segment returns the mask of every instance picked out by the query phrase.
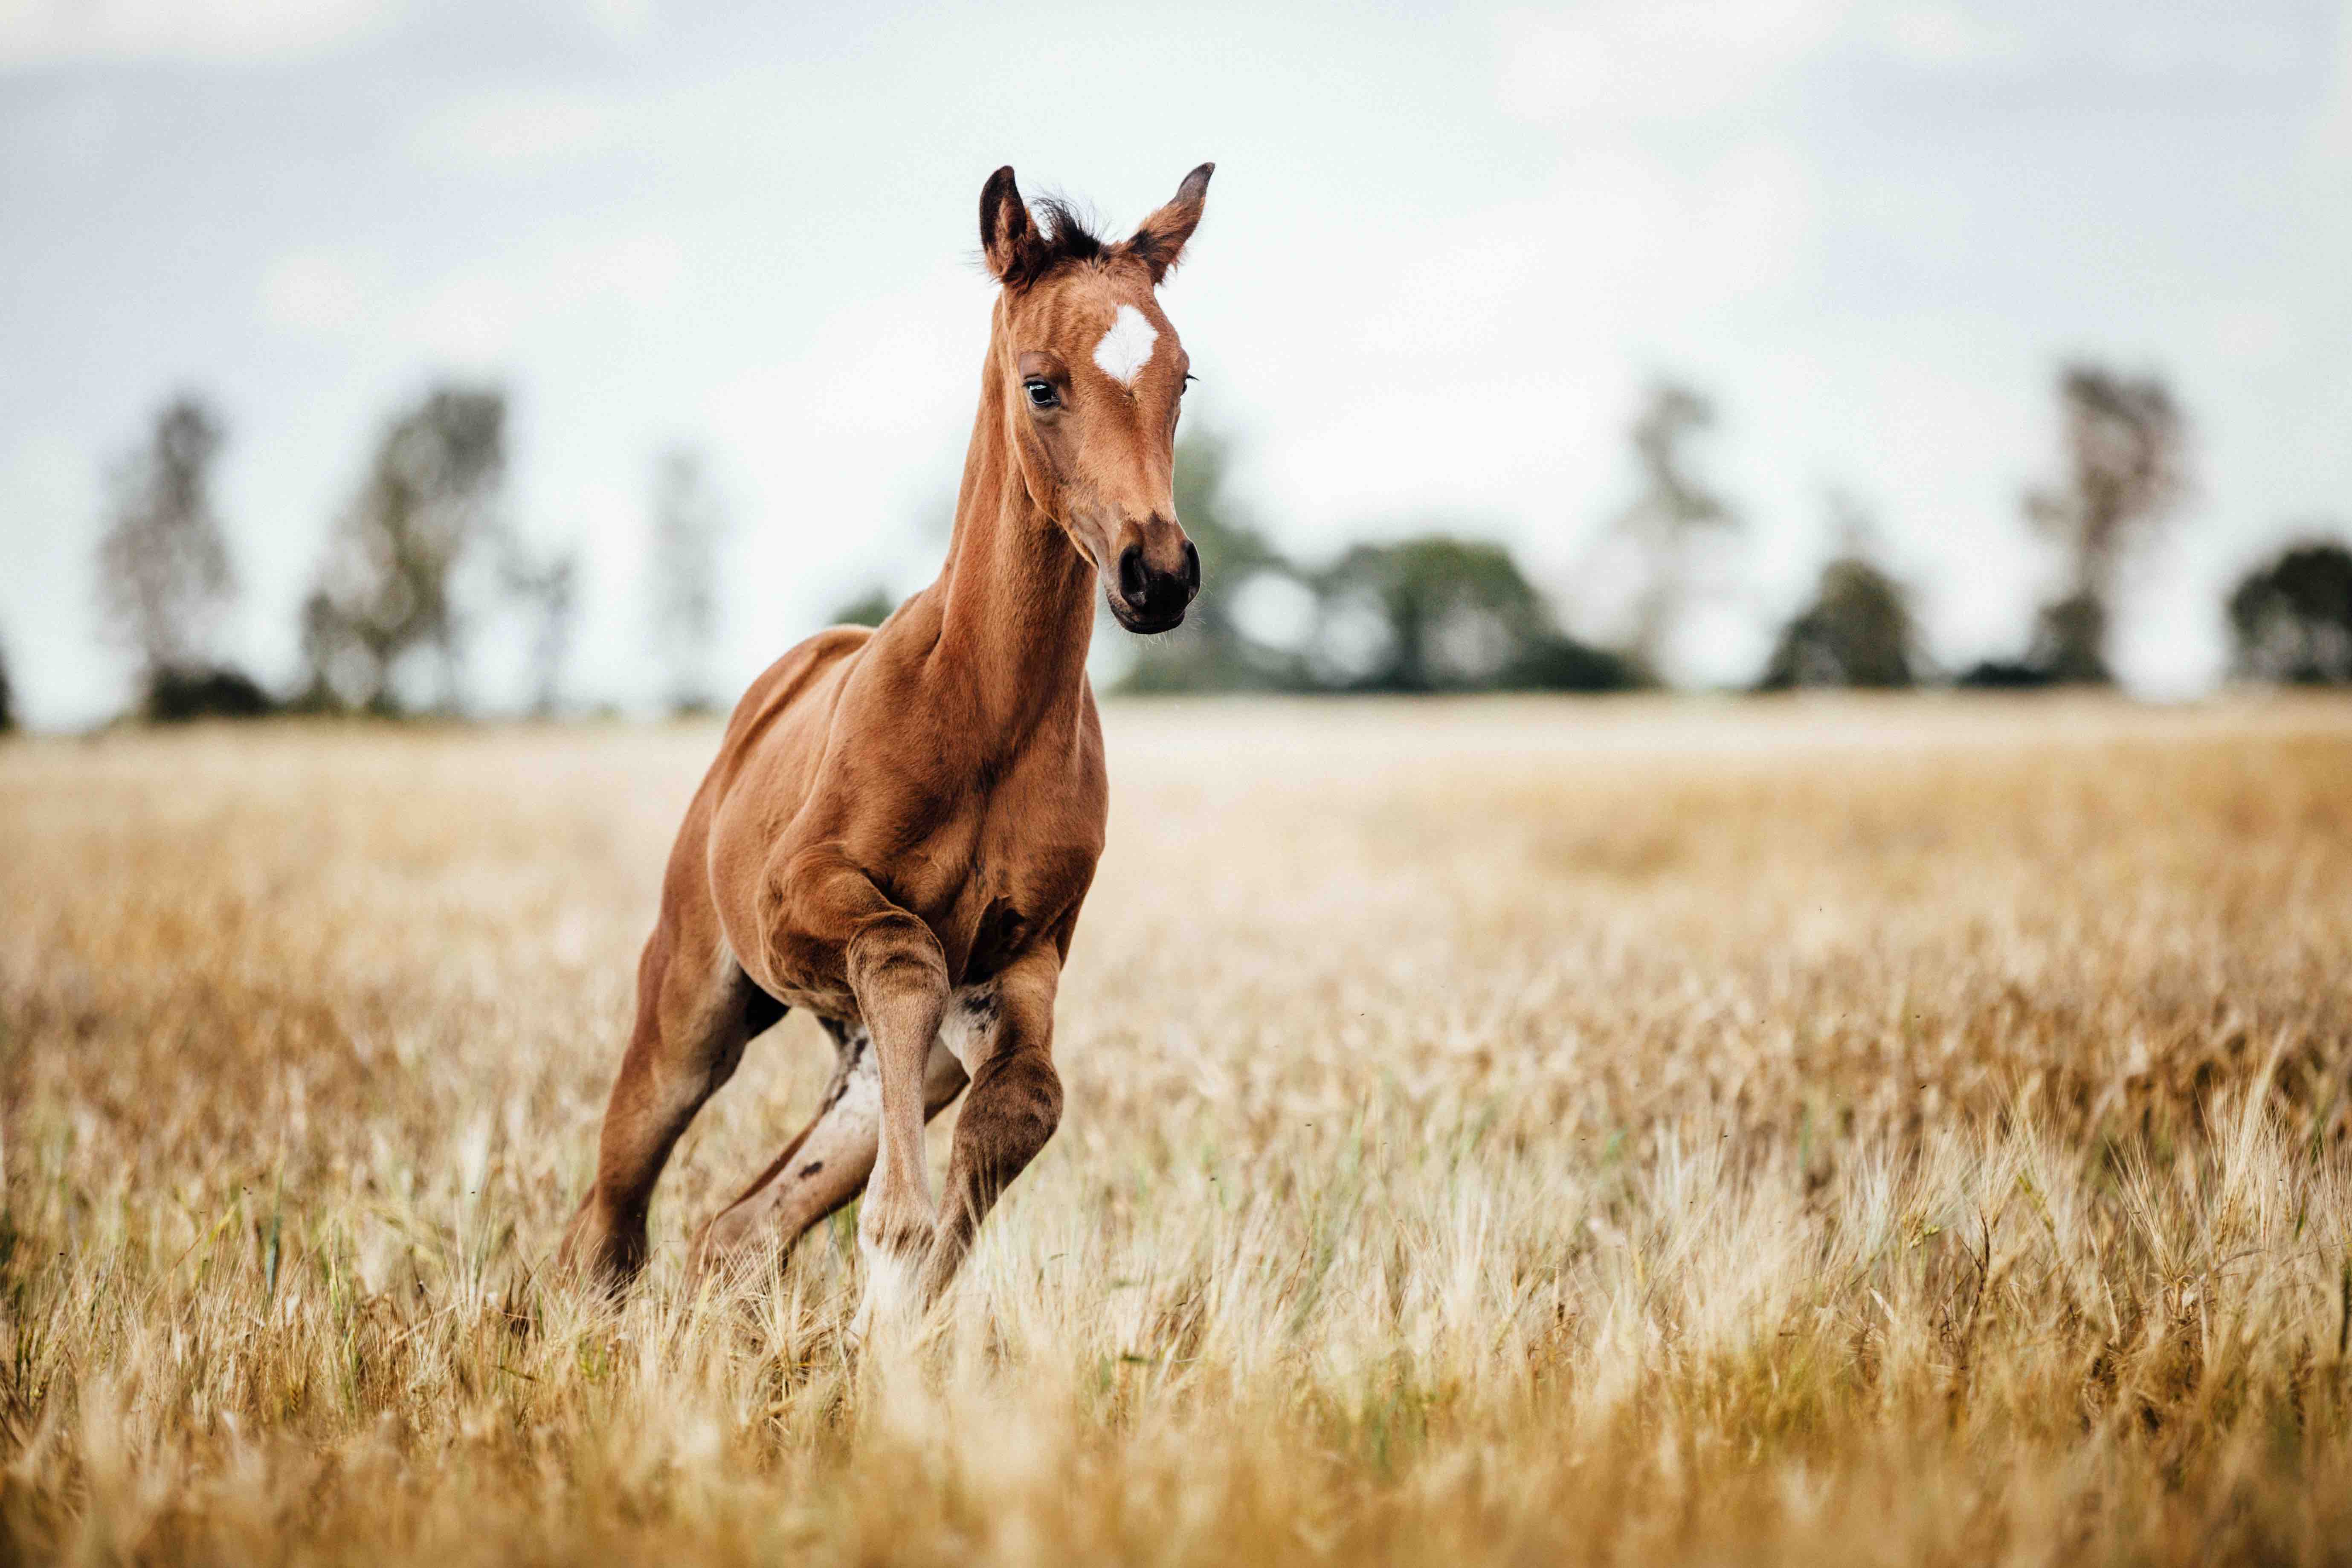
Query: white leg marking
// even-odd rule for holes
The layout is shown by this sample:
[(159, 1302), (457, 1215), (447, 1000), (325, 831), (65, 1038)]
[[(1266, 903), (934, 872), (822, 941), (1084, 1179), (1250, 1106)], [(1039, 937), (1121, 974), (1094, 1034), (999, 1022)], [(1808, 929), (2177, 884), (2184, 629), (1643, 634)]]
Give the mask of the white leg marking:
[[(865, 1190), (866, 1209), (858, 1227), (858, 1246), (865, 1273), (861, 1299), (849, 1331), (852, 1342), (865, 1343), (877, 1328), (907, 1320), (919, 1300), (919, 1271), (923, 1260), (921, 1253), (905, 1258), (876, 1245), (867, 1230), (881, 1194), (890, 1189), (891, 1147), (887, 1127), (882, 1125), (880, 1083), (877, 1054), (869, 1048), (866, 1059), (876, 1061), (871, 1103), (877, 1139), (875, 1163)], [(936, 1056), (943, 1042), (936, 1037), (930, 1051)], [(918, 1173), (918, 1186), (928, 1186)]]
[(969, 1075), (975, 1069), (996, 1030), (999, 1014), (998, 999), (993, 984), (958, 988), (952, 992), (941, 1015), (938, 1044), (956, 1058)]
[(850, 1330), (852, 1339), (862, 1342), (867, 1339), (877, 1321), (884, 1325), (903, 1321), (909, 1315), (917, 1297), (917, 1268), (919, 1259), (904, 1259), (877, 1247), (861, 1234), (858, 1246), (865, 1273), (861, 1300)]

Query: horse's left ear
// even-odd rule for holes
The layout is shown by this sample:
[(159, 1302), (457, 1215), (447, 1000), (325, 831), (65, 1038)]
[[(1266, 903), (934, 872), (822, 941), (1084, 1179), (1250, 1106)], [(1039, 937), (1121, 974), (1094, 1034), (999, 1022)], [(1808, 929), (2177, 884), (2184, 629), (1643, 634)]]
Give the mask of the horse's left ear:
[(1174, 267), (1202, 216), (1206, 190), (1216, 165), (1206, 162), (1187, 174), (1172, 199), (1148, 217), (1121, 248), (1147, 263), (1155, 285)]

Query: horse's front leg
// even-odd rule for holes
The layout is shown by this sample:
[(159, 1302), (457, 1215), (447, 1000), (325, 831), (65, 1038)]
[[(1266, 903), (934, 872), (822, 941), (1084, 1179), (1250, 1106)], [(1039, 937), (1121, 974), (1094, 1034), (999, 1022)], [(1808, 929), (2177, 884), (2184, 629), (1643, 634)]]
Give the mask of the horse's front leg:
[(923, 1144), (926, 1070), (950, 986), (945, 957), (936, 938), (920, 918), (891, 902), (860, 869), (835, 852), (821, 850), (797, 857), (778, 885), (793, 890), (774, 936), (786, 971), (825, 949), (837, 953), (869, 1036), (879, 1078), (879, 1112), (875, 1164), (866, 1184), (858, 1226), (866, 1284), (852, 1334), (863, 1338), (877, 1315), (897, 1316), (914, 1302), (918, 1276), (933, 1241), (934, 1215)]
[(1002, 972), (991, 989), (993, 1006), (969, 1019), (952, 1018), (945, 1040), (962, 1061), (971, 1083), (955, 1130), (943, 1204), (919, 1282), (919, 1302), (926, 1308), (937, 1300), (960, 1268), (988, 1211), (1055, 1133), (1062, 1110), (1062, 1088), (1051, 1058), (1052, 1026), (1061, 956), (1056, 945), (1043, 942)]
[(914, 1288), (934, 1237), (935, 1218), (924, 1147), (926, 1068), (949, 989), (944, 956), (929, 928), (909, 913), (868, 923), (850, 945), (847, 970), (872, 1037), (880, 1079), (880, 1126), (876, 1162), (861, 1207), (858, 1232), (866, 1280), (852, 1335), (864, 1339), (878, 1316), (895, 1320), (918, 1304)]

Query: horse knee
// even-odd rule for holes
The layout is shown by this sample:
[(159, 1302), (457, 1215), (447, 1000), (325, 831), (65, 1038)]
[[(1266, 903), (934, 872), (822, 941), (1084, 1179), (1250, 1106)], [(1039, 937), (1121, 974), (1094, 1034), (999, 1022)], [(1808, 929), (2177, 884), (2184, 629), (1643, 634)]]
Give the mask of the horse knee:
[(707, 1100), (728, 1083), (736, 1073), (746, 1053), (750, 1037), (731, 1030), (707, 1046), (703, 1081), (700, 1090), (700, 1100)]
[(1051, 1138), (1058, 1127), (1063, 1107), (1063, 1088), (1054, 1066), (1041, 1052), (1024, 1052), (984, 1065), (964, 1115), (974, 1122), (975, 1153), (982, 1172), (1000, 1184), (1017, 1175)]
[(852, 988), (863, 1005), (876, 997), (898, 994), (936, 992), (943, 997), (950, 985), (945, 958), (933, 933), (916, 917), (896, 910), (870, 921), (845, 942), (842, 961)]

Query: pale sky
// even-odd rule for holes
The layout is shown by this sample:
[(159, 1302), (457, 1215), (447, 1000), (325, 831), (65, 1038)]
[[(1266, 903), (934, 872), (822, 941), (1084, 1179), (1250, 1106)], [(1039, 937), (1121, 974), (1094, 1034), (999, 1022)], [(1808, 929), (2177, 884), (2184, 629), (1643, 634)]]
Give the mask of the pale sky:
[(1433, 523), (1507, 540), (1543, 585), (1572, 602), (1584, 546), (1631, 490), (1624, 427), (1654, 375), (1686, 377), (1722, 407), (1706, 468), (1748, 521), (1731, 589), (1683, 650), (1696, 676), (1744, 677), (1828, 548), (1824, 490), (1841, 487), (1870, 507), (1947, 662), (2016, 652), (2052, 565), (2020, 521), (2020, 492), (2056, 473), (2053, 369), (2073, 353), (2166, 374), (2194, 422), (2197, 489), (2168, 542), (2135, 565), (2118, 662), (2142, 691), (2194, 693), (2221, 671), (2220, 593), (2246, 563), (2312, 520), (2352, 521), (2352, 21), (2342, 5), (1609, 0), (1552, 11), (1431, 6), (691, 5), (641, 0), (459, 5), (377, 0), (0, 0), (0, 643), (36, 724), (89, 723), (124, 700), (127, 663), (99, 645), (90, 576), (104, 472), (175, 387), (203, 388), (231, 425), (218, 489), (246, 594), (225, 649), (277, 683), (294, 675), (293, 611), (384, 418), (445, 372), (500, 379), (517, 399), (511, 513), (532, 538), (581, 542), (590, 574), (570, 686), (579, 699), (643, 702), (657, 686), (638, 576), (654, 456), (674, 439), (707, 448), (731, 509), (724, 677), (737, 684), (867, 583), (927, 581), (974, 404), (991, 288), (974, 262), (977, 191), (1000, 163), (1129, 226), (1204, 158), (1219, 163), (1204, 224), (1162, 300), (1202, 378), (1186, 416), (1234, 437), (1256, 515), (1302, 555)]

